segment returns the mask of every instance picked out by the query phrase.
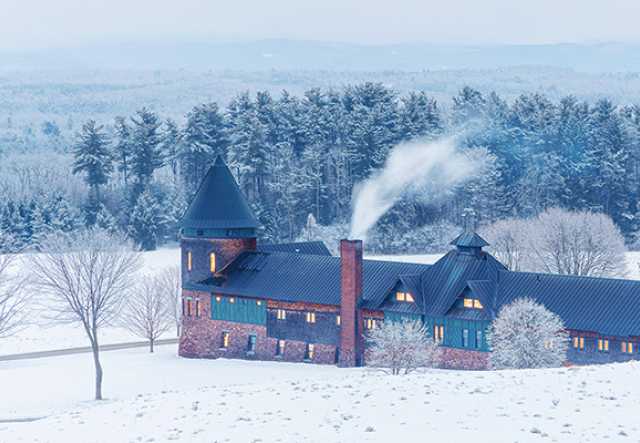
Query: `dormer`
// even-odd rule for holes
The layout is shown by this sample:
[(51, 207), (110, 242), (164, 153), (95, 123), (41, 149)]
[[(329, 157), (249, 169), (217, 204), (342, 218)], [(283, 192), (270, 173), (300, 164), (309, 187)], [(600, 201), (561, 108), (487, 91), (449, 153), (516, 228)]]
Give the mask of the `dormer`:
[(487, 242), (475, 232), (464, 232), (450, 243), (451, 245), (455, 246), (459, 252), (473, 255), (480, 256), (482, 252), (483, 247), (489, 246), (489, 243)]

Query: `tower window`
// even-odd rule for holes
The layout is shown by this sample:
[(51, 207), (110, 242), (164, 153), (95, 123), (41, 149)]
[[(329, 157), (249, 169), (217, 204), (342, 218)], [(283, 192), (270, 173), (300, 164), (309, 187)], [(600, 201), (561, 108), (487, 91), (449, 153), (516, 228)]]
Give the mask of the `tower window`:
[(192, 253), (193, 252), (189, 251), (187, 253), (187, 269), (188, 271), (192, 271), (193, 267), (193, 260)]
[(340, 326), (341, 324), (341, 317), (340, 315), (336, 315), (336, 325)]
[(307, 344), (306, 346), (304, 359), (307, 360), (312, 360), (314, 356), (315, 348), (314, 344)]
[(306, 322), (309, 323), (315, 323), (316, 321), (316, 314), (313, 312), (307, 312), (306, 315)]
[(209, 256), (210, 260), (210, 271), (211, 273), (215, 273), (216, 271), (216, 254), (212, 252)]

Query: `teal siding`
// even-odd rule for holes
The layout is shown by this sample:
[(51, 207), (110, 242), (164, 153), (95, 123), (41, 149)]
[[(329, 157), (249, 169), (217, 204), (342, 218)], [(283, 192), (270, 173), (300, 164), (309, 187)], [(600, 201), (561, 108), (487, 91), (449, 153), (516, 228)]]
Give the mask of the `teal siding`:
[(418, 314), (411, 313), (407, 313), (388, 311), (384, 311), (384, 319), (393, 322), (406, 320), (417, 321), (415, 320), (421, 321), (423, 320), (422, 315)]
[[(266, 301), (260, 301), (253, 299), (234, 297), (220, 296), (220, 301), (216, 300), (216, 296), (212, 294), (211, 301), (211, 318), (214, 320), (220, 320), (243, 323), (266, 325)], [(229, 300), (234, 299), (233, 303)]]
[[(430, 336), (434, 336), (434, 325), (444, 326), (444, 340), (442, 344), (445, 346), (463, 349), (486, 351), (490, 351), (487, 341), (486, 333), (490, 325), (490, 321), (482, 321), (466, 320), (442, 317), (425, 317), (425, 324)], [(469, 342), (467, 347), (463, 346), (463, 330), (468, 329), (468, 340)], [(476, 347), (476, 341), (478, 337), (480, 340), (480, 345)]]

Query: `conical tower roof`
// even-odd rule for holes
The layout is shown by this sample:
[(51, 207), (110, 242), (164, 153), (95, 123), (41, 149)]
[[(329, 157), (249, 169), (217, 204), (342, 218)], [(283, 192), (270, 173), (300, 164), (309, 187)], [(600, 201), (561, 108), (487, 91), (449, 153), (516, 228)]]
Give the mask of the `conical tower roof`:
[(467, 231), (468, 232), (464, 232), (449, 244), (459, 247), (468, 248), (480, 248), (490, 245), (485, 240), (476, 233)]
[(238, 185), (222, 157), (218, 156), (213, 166), (209, 169), (184, 216), (182, 222), (182, 229), (256, 229), (258, 224)]

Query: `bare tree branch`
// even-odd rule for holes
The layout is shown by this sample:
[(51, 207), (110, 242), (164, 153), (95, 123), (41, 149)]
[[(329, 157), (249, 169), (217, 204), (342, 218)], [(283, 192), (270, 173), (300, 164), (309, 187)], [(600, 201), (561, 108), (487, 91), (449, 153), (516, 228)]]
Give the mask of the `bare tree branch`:
[(0, 255), (0, 338), (7, 337), (14, 334), (26, 326), (26, 314), (25, 310), (26, 306), (26, 280), (20, 275), (20, 271), (17, 269), (18, 261), (15, 255)]
[(169, 313), (175, 324), (176, 330), (176, 335), (180, 337), (182, 316), (181, 309), (181, 271), (179, 266), (173, 266), (162, 270), (157, 276), (158, 291), (165, 297), (167, 306)]

